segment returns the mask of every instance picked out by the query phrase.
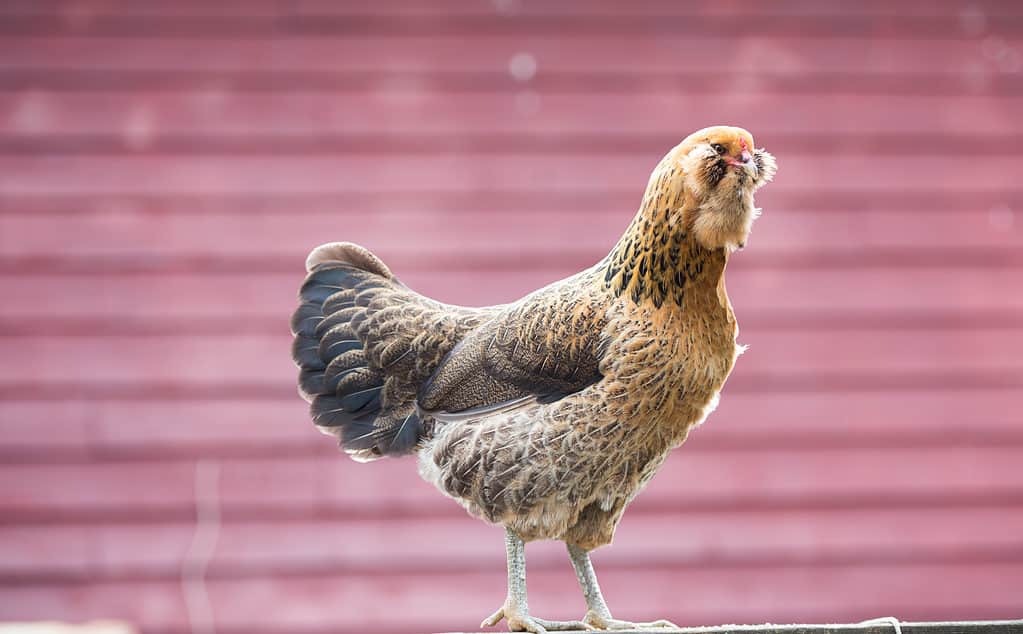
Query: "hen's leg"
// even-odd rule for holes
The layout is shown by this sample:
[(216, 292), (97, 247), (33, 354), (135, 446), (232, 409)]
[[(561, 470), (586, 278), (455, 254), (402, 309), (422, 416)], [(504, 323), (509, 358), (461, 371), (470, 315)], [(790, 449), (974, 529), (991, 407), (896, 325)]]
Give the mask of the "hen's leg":
[(508, 593), (504, 605), (493, 614), (482, 622), (481, 627), (492, 626), (504, 619), (507, 621), (510, 631), (527, 631), (536, 634), (543, 634), (548, 631), (567, 630), (584, 630), (592, 628), (580, 621), (550, 621), (530, 616), (527, 601), (525, 559), (525, 544), (511, 529), (506, 529), (506, 538), (508, 581)]
[(613, 619), (602, 594), (588, 552), (580, 547), (571, 544), (567, 544), (570, 559), (575, 570), (587, 604), (588, 611), (583, 620), (590, 627), (605, 630), (618, 630), (663, 627), (676, 628), (674, 624), (666, 620), (661, 620), (637, 623)]

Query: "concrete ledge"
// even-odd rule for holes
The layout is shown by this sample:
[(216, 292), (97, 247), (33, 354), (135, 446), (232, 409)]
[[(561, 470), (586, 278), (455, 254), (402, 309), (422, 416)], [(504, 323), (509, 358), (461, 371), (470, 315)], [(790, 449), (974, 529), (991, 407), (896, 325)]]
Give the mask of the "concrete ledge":
[[(1023, 620), (960, 622), (901, 622), (878, 619), (855, 624), (800, 624), (778, 625), (774, 624), (752, 625), (728, 625), (671, 629), (660, 628), (654, 629), (616, 631), (616, 634), (730, 634), (894, 634), (897, 630), (895, 623), (902, 634), (1023, 634)], [(489, 631), (471, 634), (503, 634), (506, 630), (498, 626)], [(560, 634), (593, 634), (592, 632), (574, 631)], [(447, 633), (451, 634), (469, 634), (471, 633)]]

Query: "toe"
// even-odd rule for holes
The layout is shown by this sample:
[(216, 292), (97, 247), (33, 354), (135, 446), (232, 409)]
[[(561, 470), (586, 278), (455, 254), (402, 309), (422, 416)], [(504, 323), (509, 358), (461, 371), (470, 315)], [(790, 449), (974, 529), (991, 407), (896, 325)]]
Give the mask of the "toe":
[(594, 628), (588, 624), (582, 621), (551, 621), (543, 619), (535, 618), (533, 620), (549, 631), (568, 631), (593, 630)]
[(643, 629), (666, 628), (672, 628), (676, 629), (679, 627), (667, 620), (660, 620), (649, 622), (633, 622), (604, 617), (592, 613), (588, 613), (584, 620), (587, 625), (594, 629), (613, 631), (618, 630)]
[(504, 617), (504, 611), (503, 607), (502, 607), (481, 622), (480, 628), (488, 627), (492, 627), (501, 621)]
[(554, 621), (537, 618), (506, 605), (481, 622), (481, 628), (494, 626), (502, 620), (506, 621), (510, 632), (530, 632), (534, 634), (545, 634), (549, 631), (588, 630), (595, 629), (583, 621)]
[(648, 629), (661, 628), (667, 628), (678, 629), (678, 626), (667, 620), (662, 619), (650, 622), (630, 623), (628, 624), (630, 628)]
[(538, 621), (540, 620), (528, 616), (516, 619), (509, 619), (509, 628), (513, 631), (526, 631), (535, 634), (547, 634), (547, 629)]

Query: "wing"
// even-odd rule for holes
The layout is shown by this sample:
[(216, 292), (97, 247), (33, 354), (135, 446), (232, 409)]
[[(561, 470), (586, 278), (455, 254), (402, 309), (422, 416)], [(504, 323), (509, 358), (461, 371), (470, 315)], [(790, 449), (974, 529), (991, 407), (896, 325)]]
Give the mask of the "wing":
[(602, 332), (605, 325), (606, 299), (591, 291), (581, 275), (542, 289), (518, 302), (470, 333), (450, 351), (418, 393), (419, 409), (442, 421), (482, 415), (518, 406), (532, 401), (551, 402), (584, 389), (600, 380), (599, 362), (603, 354)]

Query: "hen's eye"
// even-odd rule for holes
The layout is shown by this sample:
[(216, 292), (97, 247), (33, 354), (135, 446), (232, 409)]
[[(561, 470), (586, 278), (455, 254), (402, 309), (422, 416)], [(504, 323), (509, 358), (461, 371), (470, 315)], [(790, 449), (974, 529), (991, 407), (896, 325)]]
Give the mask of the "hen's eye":
[(710, 146), (720, 155), (724, 155), (726, 153), (726, 149), (723, 145), (716, 143), (715, 143)]

